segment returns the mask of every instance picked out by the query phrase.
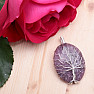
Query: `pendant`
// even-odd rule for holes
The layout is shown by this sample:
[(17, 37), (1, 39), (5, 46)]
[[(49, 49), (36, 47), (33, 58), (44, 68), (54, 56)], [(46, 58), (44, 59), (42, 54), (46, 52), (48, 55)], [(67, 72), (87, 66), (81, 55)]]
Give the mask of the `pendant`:
[(82, 78), (85, 72), (85, 61), (81, 52), (78, 48), (71, 44), (67, 43), (66, 44), (64, 40), (61, 36), (60, 40), (61, 38), (61, 45), (59, 45), (56, 49), (54, 53), (54, 59), (53, 57), (54, 61), (54, 65), (57, 73), (62, 80), (68, 83), (73, 84), (78, 83)]

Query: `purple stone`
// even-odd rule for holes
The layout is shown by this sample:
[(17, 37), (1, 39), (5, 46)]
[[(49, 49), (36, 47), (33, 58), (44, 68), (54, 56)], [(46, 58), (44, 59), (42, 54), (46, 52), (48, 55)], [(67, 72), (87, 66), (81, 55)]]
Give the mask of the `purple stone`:
[(61, 79), (68, 83), (72, 83), (70, 84), (75, 83), (76, 83), (81, 80), (85, 72), (85, 61), (80, 50), (76, 47), (73, 45), (66, 43), (59, 45), (55, 51), (54, 56), (54, 62), (55, 68), (57, 72)]

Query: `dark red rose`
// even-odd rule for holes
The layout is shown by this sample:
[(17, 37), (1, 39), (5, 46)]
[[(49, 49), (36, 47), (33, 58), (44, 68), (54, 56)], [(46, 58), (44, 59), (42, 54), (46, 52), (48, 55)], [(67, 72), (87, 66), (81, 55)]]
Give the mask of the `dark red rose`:
[(5, 4), (1, 11), (0, 12), (0, 36), (8, 37), (8, 39), (10, 42), (14, 42), (18, 41), (22, 39), (29, 40), (35, 43), (40, 43), (47, 40), (47, 39), (56, 34), (60, 27), (64, 27), (69, 25), (69, 23), (73, 21), (76, 15), (76, 9), (80, 3), (82, 1), (80, 0), (6, 0)]

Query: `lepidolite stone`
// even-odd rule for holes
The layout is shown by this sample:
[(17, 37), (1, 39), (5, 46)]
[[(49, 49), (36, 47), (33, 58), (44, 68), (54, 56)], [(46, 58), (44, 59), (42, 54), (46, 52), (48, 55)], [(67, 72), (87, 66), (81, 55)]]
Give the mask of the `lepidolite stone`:
[(73, 45), (66, 43), (59, 45), (55, 51), (54, 56), (54, 62), (55, 68), (57, 72), (61, 79), (68, 83), (76, 83), (81, 80), (85, 72), (85, 61), (80, 50), (76, 47)]

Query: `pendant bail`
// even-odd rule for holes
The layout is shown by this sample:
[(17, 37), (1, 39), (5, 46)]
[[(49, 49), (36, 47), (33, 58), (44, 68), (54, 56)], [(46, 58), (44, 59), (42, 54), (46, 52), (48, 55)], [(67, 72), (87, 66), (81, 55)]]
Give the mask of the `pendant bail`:
[(61, 44), (64, 44), (65, 42), (64, 38), (62, 37), (60, 37)]

